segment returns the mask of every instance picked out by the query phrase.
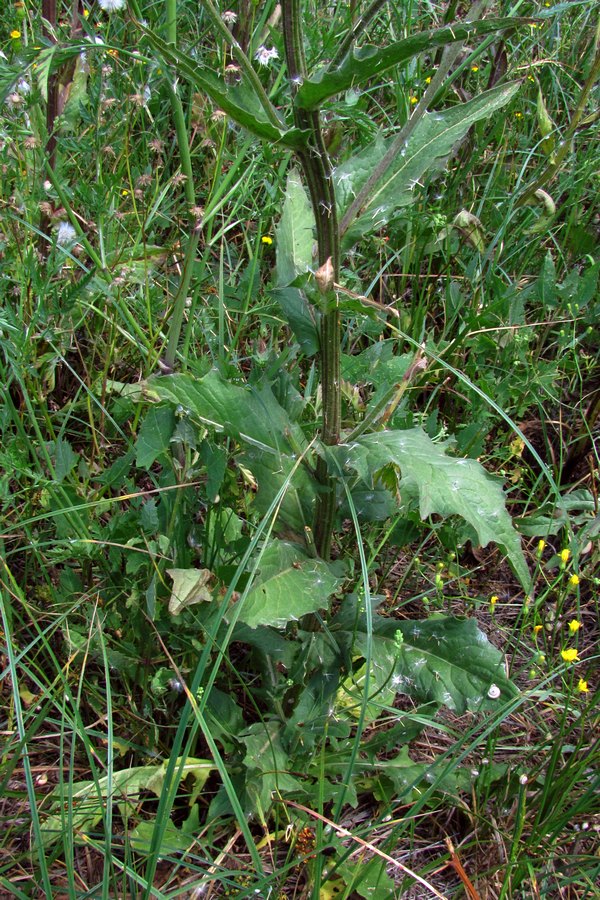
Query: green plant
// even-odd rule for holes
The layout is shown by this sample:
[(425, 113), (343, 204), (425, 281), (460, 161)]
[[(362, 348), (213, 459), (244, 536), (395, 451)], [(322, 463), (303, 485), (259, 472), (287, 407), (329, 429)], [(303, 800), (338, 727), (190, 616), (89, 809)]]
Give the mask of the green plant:
[[(156, 877), (161, 856), (203, 888), (212, 881), (237, 897), (270, 892), (306, 877), (314, 893), (389, 897), (418, 880), (432, 894), (440, 858), (429, 858), (412, 874), (395, 857), (399, 840), (417, 844), (423, 823), (459, 821), (466, 806), (477, 833), (470, 850), (505, 840), (510, 864), (501, 875), (505, 897), (532, 879), (528, 849), (558, 847), (570, 816), (581, 818), (593, 801), (584, 763), (589, 737), (583, 699), (560, 618), (579, 614), (596, 526), (593, 490), (557, 490), (564, 453), (529, 437), (527, 416), (556, 419), (551, 406), (575, 395), (582, 411), (591, 374), (597, 264), (574, 249), (593, 221), (584, 171), (593, 172), (593, 154), (577, 151), (577, 176), (568, 171), (593, 86), (594, 44), (585, 34), (586, 8), (545, 16), (548, 29), (562, 16), (582, 26), (581, 90), (539, 65), (521, 86), (501, 81), (506, 55), (529, 66), (534, 29), (515, 18), (453, 22), (454, 6), (439, 21), (437, 11), (337, 8), (331, 29), (317, 5), (284, 3), (281, 35), (275, 8), (242, 7), (236, 33), (215, 6), (131, 3), (132, 17), (93, 11), (77, 32), (57, 12), (47, 44), (32, 11), (0, 66), (3, 86), (23, 70), (33, 89), (7, 109), (6, 130), (17, 139), (1, 144), (3, 203), (2, 411), (3, 625), (9, 649), (2, 683), (13, 703), (15, 725), (0, 770), (4, 792), (22, 755), (35, 835), (36, 889), (53, 892), (57, 859), (64, 860), (69, 894), (75, 897), (78, 845), (105, 859), (102, 894), (173, 895)], [(572, 554), (574, 581), (552, 561), (535, 567), (535, 594), (519, 536), (554, 538)], [(42, 803), (37, 740), (45, 723), (58, 742), (57, 786)], [(505, 591), (491, 585), (482, 547), (497, 542), (527, 598), (504, 567)], [(506, 745), (525, 702), (539, 733), (534, 747), (527, 727), (513, 741), (520, 767), (507, 778)], [(540, 177), (554, 199), (567, 194), (583, 214), (555, 200), (542, 214), (518, 200)], [(251, 871), (234, 876), (223, 848), (232, 821), (245, 845)], [(47, 117), (51, 88), (77, 62), (64, 115)], [(500, 485), (475, 459), (482, 456), (507, 478), (521, 515), (512, 526)], [(552, 160), (563, 101), (578, 114), (557, 162)], [(513, 683), (484, 631), (510, 652)], [(47, 125), (58, 135), (54, 165), (47, 167)], [(555, 878), (591, 878), (583, 853), (580, 866)], [(570, 805), (548, 786), (555, 780), (574, 796)], [(374, 816), (362, 826), (356, 817), (366, 798)], [(74, 234), (65, 247), (57, 231), (67, 219)], [(554, 729), (575, 751), (553, 750)], [(535, 708), (552, 685), (552, 707)], [(552, 43), (557, 60), (576, 50)], [(16, 864), (35, 869), (24, 850)], [(510, 106), (522, 119), (495, 115)], [(374, 857), (357, 863), (354, 847)], [(457, 148), (461, 165), (445, 166)], [(491, 760), (475, 765), (484, 745)], [(536, 811), (531, 830), (523, 811)]]

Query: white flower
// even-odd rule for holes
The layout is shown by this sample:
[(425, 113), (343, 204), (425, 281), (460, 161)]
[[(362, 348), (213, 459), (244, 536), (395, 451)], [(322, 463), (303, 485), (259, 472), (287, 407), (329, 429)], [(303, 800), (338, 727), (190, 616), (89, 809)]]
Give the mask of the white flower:
[(67, 222), (61, 222), (58, 228), (57, 235), (57, 242), (60, 247), (68, 247), (74, 244), (77, 238), (77, 234), (73, 226)]
[(234, 11), (227, 10), (222, 13), (221, 17), (224, 23), (228, 25), (233, 25), (237, 20), (237, 15)]
[(528, 777), (526, 774), (522, 774), (519, 778), (519, 783), (524, 786), (528, 783)]
[(102, 10), (106, 12), (110, 12), (122, 10), (125, 6), (126, 0), (98, 0), (100, 6)]
[(256, 61), (261, 65), (269, 66), (270, 60), (279, 58), (278, 50), (274, 47), (269, 49), (264, 46), (260, 46), (255, 56)]
[(489, 689), (487, 693), (488, 697), (495, 700), (499, 698), (501, 694), (501, 690), (496, 684), (492, 684)]

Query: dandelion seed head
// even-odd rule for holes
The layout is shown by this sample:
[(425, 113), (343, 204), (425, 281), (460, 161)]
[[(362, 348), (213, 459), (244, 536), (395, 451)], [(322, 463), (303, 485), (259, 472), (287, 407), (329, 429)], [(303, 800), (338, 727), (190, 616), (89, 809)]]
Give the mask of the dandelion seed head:
[(60, 222), (57, 233), (57, 242), (60, 247), (70, 247), (76, 242), (77, 234), (73, 226), (68, 222)]
[(260, 65), (268, 66), (271, 61), (279, 58), (279, 53), (275, 47), (267, 48), (263, 44), (258, 50), (255, 55), (255, 58)]
[(98, 0), (99, 5), (102, 10), (109, 13), (122, 10), (126, 4), (126, 0)]

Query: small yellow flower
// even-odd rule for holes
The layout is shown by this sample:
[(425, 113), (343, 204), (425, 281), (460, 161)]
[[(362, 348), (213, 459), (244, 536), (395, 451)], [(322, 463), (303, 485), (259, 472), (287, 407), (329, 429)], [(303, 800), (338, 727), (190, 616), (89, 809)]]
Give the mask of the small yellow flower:
[(546, 544), (545, 540), (541, 539), (538, 542), (537, 549), (537, 553), (540, 557), (543, 552), (546, 546)]
[(528, 75), (527, 77), (529, 81), (535, 83), (535, 79), (532, 75)]
[(579, 660), (577, 649), (573, 648), (569, 648), (561, 651), (561, 657), (566, 663), (571, 663)]
[(262, 235), (261, 241), (263, 244), (270, 245), (273, 243), (273, 239), (269, 236), (268, 235), (264, 235), (263, 237)]
[(425, 78), (425, 84), (428, 85), (431, 83), (431, 76), (429, 76)]
[(538, 624), (533, 627), (534, 634), (537, 635), (543, 628), (544, 627), (540, 624)]
[(572, 574), (569, 579), (569, 584), (574, 587), (576, 587), (580, 582), (579, 576), (576, 574)]
[(581, 627), (581, 622), (573, 618), (568, 624), (568, 629), (571, 634), (576, 634)]
[(521, 112), (516, 112), (515, 114), (515, 118), (519, 119), (523, 117), (523, 113)]
[(496, 595), (492, 595), (490, 598), (490, 606), (493, 608), (496, 604), (500, 598)]
[(585, 693), (589, 692), (589, 688), (587, 682), (582, 678), (580, 678), (577, 685), (577, 690), (581, 693)]
[(570, 550), (565, 548), (561, 551), (559, 555), (561, 560), (563, 564), (566, 564), (569, 560), (571, 555)]
[(90, 13), (88, 9), (84, 9), (83, 14), (84, 18), (87, 19), (89, 18)]
[(473, 65), (471, 66), (471, 70), (474, 74), (475, 73), (479, 71), (479, 66), (475, 65)]
[(12, 30), (10, 34), (11, 39), (16, 40), (20, 39), (21, 38), (21, 34), (19, 30)]
[(418, 103), (418, 97), (417, 97), (413, 95), (413, 96), (410, 97), (410, 102), (413, 106), (414, 105)]

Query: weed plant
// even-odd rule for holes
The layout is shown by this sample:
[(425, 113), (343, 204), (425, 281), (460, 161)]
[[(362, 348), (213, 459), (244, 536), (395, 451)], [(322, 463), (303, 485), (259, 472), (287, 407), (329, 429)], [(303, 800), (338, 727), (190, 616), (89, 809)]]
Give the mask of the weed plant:
[(358, 897), (583, 898), (597, 895), (597, 782), (598, 410), (598, 92), (600, 33), (592, 3), (422, 4), (273, 2), (224, 6), (180, 0), (21, 0), (0, 9), (0, 427), (2, 756), (0, 762), (3, 897)]

